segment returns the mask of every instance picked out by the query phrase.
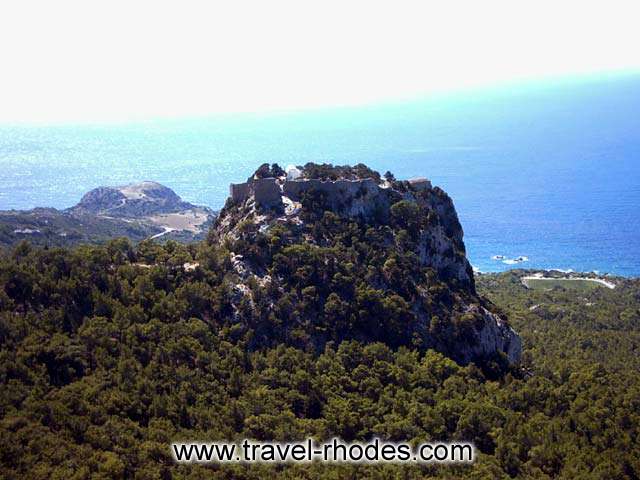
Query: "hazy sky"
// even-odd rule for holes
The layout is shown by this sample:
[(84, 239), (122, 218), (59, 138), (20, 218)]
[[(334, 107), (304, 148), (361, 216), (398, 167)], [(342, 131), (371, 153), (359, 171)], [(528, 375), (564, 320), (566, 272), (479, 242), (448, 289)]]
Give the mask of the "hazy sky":
[(327, 1), (185, 1), (33, 1), (3, 1), (0, 7), (0, 122), (115, 121), (241, 111), (256, 111), (365, 103), (411, 97), (433, 92), (550, 76), (617, 70), (640, 70), (640, 36), (638, 2), (600, 1), (491, 1), (383, 2)]

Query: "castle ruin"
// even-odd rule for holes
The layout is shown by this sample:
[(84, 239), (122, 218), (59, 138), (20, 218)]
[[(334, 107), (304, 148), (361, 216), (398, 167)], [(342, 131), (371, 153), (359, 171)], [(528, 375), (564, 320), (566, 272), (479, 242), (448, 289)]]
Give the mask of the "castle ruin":
[[(270, 178), (255, 178), (243, 183), (230, 185), (230, 196), (233, 203), (239, 204), (245, 202), (248, 198), (253, 197), (256, 204), (264, 207), (271, 208), (282, 205), (283, 196), (294, 202), (300, 202), (305, 192), (313, 191), (322, 192), (330, 204), (335, 208), (344, 207), (356, 203), (354, 214), (358, 211), (370, 210), (377, 207), (381, 202), (387, 204), (387, 197), (384, 193), (388, 186), (384, 184), (378, 184), (373, 178), (355, 179), (322, 180), (318, 179), (292, 179), (284, 177), (280, 178), (268, 177)], [(431, 182), (424, 177), (411, 179), (407, 181), (413, 191), (423, 191), (432, 188)]]

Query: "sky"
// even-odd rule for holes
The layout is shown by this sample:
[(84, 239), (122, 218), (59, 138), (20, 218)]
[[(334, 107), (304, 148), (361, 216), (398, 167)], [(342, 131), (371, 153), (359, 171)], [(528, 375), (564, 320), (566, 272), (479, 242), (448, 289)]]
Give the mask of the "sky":
[(114, 122), (238, 112), (256, 112), (365, 104), (406, 99), (440, 92), (599, 72), (640, 71), (638, 1), (492, 1), (338, 1), (188, 1), (45, 1), (21, 0), (0, 4), (0, 123)]

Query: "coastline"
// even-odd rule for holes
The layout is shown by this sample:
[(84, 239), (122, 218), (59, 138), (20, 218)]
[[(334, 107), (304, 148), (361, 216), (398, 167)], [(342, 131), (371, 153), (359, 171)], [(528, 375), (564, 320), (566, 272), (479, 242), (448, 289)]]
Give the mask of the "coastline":
[(607, 288), (611, 289), (615, 289), (617, 285), (614, 283), (601, 278), (597, 278), (582, 276), (544, 277), (544, 273), (540, 272), (535, 274), (521, 277), (521, 281), (523, 285), (527, 288), (531, 288), (528, 281), (532, 280), (539, 281), (556, 281), (560, 280), (565, 281), (582, 281), (593, 282), (601, 285)]
[(471, 265), (475, 275), (498, 275), (508, 273), (518, 273), (522, 278), (526, 277), (531, 280), (560, 279), (570, 279), (590, 281), (595, 280), (602, 280), (603, 282), (611, 284), (611, 280), (618, 278), (631, 280), (640, 278), (640, 274), (634, 273), (626, 274), (614, 272), (602, 271), (598, 269), (590, 270), (577, 270), (568, 268), (546, 267), (534, 267), (524, 268), (520, 265), (502, 269), (482, 269), (472, 263)]

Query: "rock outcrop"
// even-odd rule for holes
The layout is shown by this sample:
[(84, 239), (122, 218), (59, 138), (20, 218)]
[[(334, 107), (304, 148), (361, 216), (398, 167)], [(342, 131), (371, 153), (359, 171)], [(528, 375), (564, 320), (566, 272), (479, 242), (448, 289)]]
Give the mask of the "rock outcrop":
[(142, 182), (119, 187), (99, 187), (87, 192), (76, 206), (72, 207), (72, 211), (77, 212), (90, 213), (103, 216), (124, 217), (136, 217), (148, 215), (167, 213), (173, 213), (184, 210), (195, 208), (192, 204), (185, 202), (171, 189), (158, 183), (150, 181)]
[(329, 209), (342, 215), (367, 221), (374, 219), (386, 221), (389, 217), (392, 205), (402, 200), (416, 202), (418, 195), (422, 204), (436, 215), (436, 220), (430, 228), (420, 231), (419, 256), (422, 265), (436, 268), (440, 274), (466, 284), (473, 284), (473, 275), (472, 268), (466, 258), (461, 226), (450, 198), (440, 189), (433, 189), (430, 181), (424, 178), (412, 179), (405, 182), (396, 182), (397, 190), (387, 181), (379, 183), (373, 178), (324, 180), (311, 178), (299, 178), (291, 181), (287, 176), (277, 178), (272, 177), (251, 179), (246, 183), (230, 185), (230, 201), (232, 205), (243, 206), (249, 205), (249, 211), (256, 208), (265, 211), (281, 212), (285, 205), (295, 207), (285, 210), (286, 217), (291, 221), (299, 221), (299, 211), (294, 208), (300, 205), (306, 195), (320, 195)]
[[(509, 363), (518, 363), (521, 353), (521, 340), (505, 320), (490, 310), (491, 306), (476, 294), (472, 268), (466, 257), (462, 228), (451, 200), (445, 192), (424, 178), (398, 181), (391, 175), (385, 179), (362, 166), (359, 177), (346, 167), (333, 167), (338, 173), (329, 168), (328, 178), (314, 178), (309, 172), (322, 171), (323, 166), (296, 167), (296, 175), (286, 175), (278, 166), (272, 170), (284, 173), (277, 176), (265, 176), (272, 172), (264, 166), (245, 183), (231, 185), (229, 199), (212, 229), (211, 238), (217, 241), (242, 240), (245, 245), (258, 241), (253, 232), (264, 234), (280, 223), (293, 231), (291, 243), (315, 243), (314, 228), (306, 225), (311, 217), (320, 218), (325, 211), (390, 233), (389, 242), (409, 242), (419, 268), (435, 273), (437, 282), (445, 282), (451, 292), (452, 304), (438, 307), (451, 317), (460, 318), (472, 325), (460, 334), (461, 327), (448, 323), (442, 328), (432, 324), (433, 312), (421, 306), (433, 304), (433, 288), (417, 285), (418, 297), (411, 298), (416, 324), (411, 327), (425, 344), (447, 353), (456, 360), (464, 363), (502, 353)], [(243, 279), (253, 276), (260, 282), (267, 272), (262, 268), (243, 260)], [(376, 288), (393, 290), (379, 279)], [(393, 244), (386, 246), (393, 252)]]
[(520, 338), (508, 324), (500, 316), (490, 312), (487, 308), (473, 304), (467, 311), (479, 316), (482, 320), (481, 326), (477, 331), (477, 341), (469, 343), (466, 347), (461, 348), (459, 352), (459, 357), (463, 363), (467, 363), (475, 359), (488, 356), (495, 352), (503, 352), (512, 364), (519, 362), (522, 352), (522, 343)]

